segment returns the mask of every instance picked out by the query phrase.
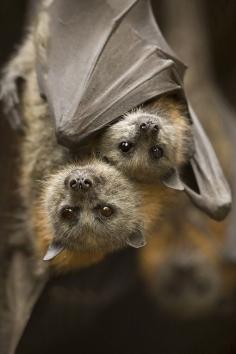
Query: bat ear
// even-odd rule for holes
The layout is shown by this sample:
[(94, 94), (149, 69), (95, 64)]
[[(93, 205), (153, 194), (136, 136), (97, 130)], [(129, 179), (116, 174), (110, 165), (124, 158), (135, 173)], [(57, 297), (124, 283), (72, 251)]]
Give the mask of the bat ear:
[(64, 247), (63, 246), (59, 244), (54, 241), (49, 245), (49, 247), (43, 259), (45, 261), (49, 261), (53, 259), (61, 253), (64, 249)]
[(128, 245), (134, 248), (140, 248), (146, 245), (146, 240), (141, 230), (137, 230), (137, 231), (129, 235), (129, 236), (126, 242), (127, 244)]
[(11, 72), (11, 68), (7, 68), (7, 69), (0, 83), (0, 101), (2, 105), (4, 114), (9, 121), (10, 124), (13, 129), (19, 132), (23, 132), (23, 126), (21, 114), (20, 103), (20, 94), (24, 81), (23, 77), (16, 75)]
[(180, 178), (180, 176), (178, 171), (175, 167), (171, 172), (162, 179), (162, 183), (166, 186), (172, 189), (183, 191), (184, 189), (184, 185)]
[(213, 148), (200, 123), (196, 115), (190, 105), (189, 110), (193, 124), (193, 128), (195, 148), (195, 153), (188, 166), (182, 174), (181, 172), (181, 178), (184, 182), (185, 191), (192, 201), (197, 207), (205, 212), (212, 218), (216, 220), (222, 220), (226, 217), (230, 210), (232, 201), (231, 192)]

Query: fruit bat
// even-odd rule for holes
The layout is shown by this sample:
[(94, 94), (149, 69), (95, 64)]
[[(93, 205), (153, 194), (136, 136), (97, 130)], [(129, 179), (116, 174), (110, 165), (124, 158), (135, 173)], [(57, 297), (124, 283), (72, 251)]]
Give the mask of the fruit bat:
[[(150, 2), (146, 0), (89, 0), (84, 1), (72, 0), (68, 3), (62, 0), (53, 1), (48, 10), (50, 18), (50, 32), (47, 56), (48, 61), (46, 66), (38, 60), (37, 67), (38, 77), (41, 91), (47, 98), (52, 116), (54, 118), (58, 142), (72, 148), (85, 141), (119, 118), (123, 113), (161, 94), (177, 91), (184, 96), (183, 78), (186, 67), (175, 55), (169, 47), (159, 29), (152, 12)], [(214, 151), (192, 108), (189, 105), (189, 116), (193, 123), (195, 146), (195, 155), (191, 160), (189, 168), (195, 177), (197, 189), (190, 186), (188, 182), (189, 176), (184, 179), (185, 190), (195, 204), (213, 218), (221, 220), (228, 214), (231, 203), (230, 191)], [(176, 182), (170, 181), (170, 185)]]
[[(37, 73), (41, 94), (47, 99), (51, 114), (55, 122), (55, 129), (59, 143), (73, 149), (79, 146), (117, 120), (126, 112), (143, 103), (165, 93), (178, 92), (188, 101), (185, 95), (183, 83), (184, 74), (186, 67), (176, 56), (169, 47), (162, 35), (154, 18), (149, 0), (56, 0), (48, 1), (47, 10), (49, 17), (49, 44), (46, 50), (47, 59), (45, 63), (38, 55), (37, 66)], [(231, 199), (229, 188), (213, 149), (194, 112), (190, 106), (189, 111), (189, 117), (192, 121), (195, 138), (195, 154), (188, 167), (181, 177), (187, 193), (196, 205), (213, 217), (219, 219), (224, 218), (230, 209)], [(43, 281), (39, 281), (24, 257), (20, 264), (8, 272), (17, 276), (17, 270), (27, 269), (22, 277), (28, 286), (21, 285), (20, 289), (14, 291), (14, 277), (8, 276), (12, 283), (8, 286), (13, 298), (12, 313), (17, 300), (16, 296), (20, 293), (25, 300), (23, 306), (27, 313), (23, 314), (9, 351), (5, 350), (6, 354), (13, 353), (33, 306), (47, 278), (46, 274), (42, 276)], [(26, 306), (27, 293), (33, 300)], [(16, 109), (13, 103), (9, 118)], [(35, 291), (34, 285), (41, 284)], [(24, 269), (21, 264), (26, 264)]]
[[(174, 54), (163, 37), (154, 18), (150, 2), (146, 0), (90, 0), (86, 1), (70, 0), (69, 3), (63, 0), (59, 0), (52, 2), (48, 9), (50, 19), (47, 64), (38, 61), (37, 66), (38, 77), (41, 91), (47, 98), (52, 116), (55, 121), (56, 131), (58, 142), (72, 148), (84, 141), (116, 120), (125, 112), (161, 94), (179, 91), (184, 96), (183, 78), (186, 67)], [(189, 114), (193, 124), (195, 143), (195, 154), (190, 163), (190, 168), (196, 180), (197, 190), (190, 186), (188, 182), (189, 177), (184, 180), (186, 192), (194, 203), (212, 217), (221, 220), (228, 214), (231, 203), (231, 197), (229, 188), (210, 142), (205, 134), (193, 109), (189, 105)]]
[[(126, 112), (143, 103), (163, 94), (176, 92), (184, 98), (189, 108), (189, 117), (193, 125), (195, 148), (195, 153), (189, 164), (181, 174), (183, 187), (195, 205), (214, 219), (221, 220), (228, 214), (231, 204), (231, 195), (230, 190), (214, 151), (196, 115), (190, 105), (184, 91), (183, 81), (186, 67), (176, 56), (166, 42), (161, 33), (152, 11), (150, 0), (69, 0), (48, 1), (45, 10), (48, 17), (47, 37), (44, 56), (37, 55), (36, 63), (38, 80), (41, 93), (48, 102), (51, 115), (54, 119), (57, 138), (59, 143), (71, 149), (76, 149), (105, 128), (117, 120)], [(168, 186), (173, 187), (180, 181), (170, 180)]]

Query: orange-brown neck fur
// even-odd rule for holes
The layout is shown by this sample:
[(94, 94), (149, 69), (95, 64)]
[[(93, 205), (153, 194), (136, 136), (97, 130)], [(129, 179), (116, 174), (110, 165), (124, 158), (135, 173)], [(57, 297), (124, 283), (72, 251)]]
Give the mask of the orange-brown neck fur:
[[(65, 250), (64, 251), (48, 263), (50, 268), (51, 268), (58, 273), (64, 273), (70, 271), (77, 270), (91, 265), (103, 259), (106, 253), (100, 252), (84, 252)], [(32, 222), (34, 230), (36, 237), (36, 244), (38, 255), (42, 260), (53, 238), (53, 232), (50, 226), (45, 213), (39, 204), (35, 204), (33, 208), (32, 217)]]

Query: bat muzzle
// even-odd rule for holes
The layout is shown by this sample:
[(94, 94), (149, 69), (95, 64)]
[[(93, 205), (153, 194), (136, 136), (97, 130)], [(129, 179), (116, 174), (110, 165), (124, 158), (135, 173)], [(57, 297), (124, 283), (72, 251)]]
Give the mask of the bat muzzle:
[(65, 185), (67, 189), (68, 189), (72, 192), (76, 192), (80, 191), (85, 192), (89, 191), (93, 188), (94, 184), (93, 178), (91, 177), (89, 173), (85, 173), (80, 171), (75, 171), (70, 174), (70, 175), (66, 177), (65, 181)]
[(148, 119), (144, 120), (140, 123), (139, 124), (138, 128), (140, 136), (141, 137), (147, 137), (158, 136), (160, 130), (160, 126), (155, 122), (154, 122), (149, 119), (147, 120)]

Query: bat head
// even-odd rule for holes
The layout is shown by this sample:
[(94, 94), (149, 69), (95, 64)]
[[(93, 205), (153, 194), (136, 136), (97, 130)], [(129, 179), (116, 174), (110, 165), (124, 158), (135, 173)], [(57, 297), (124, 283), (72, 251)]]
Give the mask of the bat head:
[(151, 112), (148, 107), (144, 107), (126, 114), (120, 121), (109, 127), (101, 138), (99, 147), (102, 155), (106, 157), (110, 162), (116, 166), (127, 175), (139, 180), (145, 181), (154, 180), (160, 178), (164, 180), (173, 174), (176, 174), (177, 169), (188, 159), (193, 149), (191, 130), (191, 126), (186, 117), (178, 117), (174, 120), (168, 113), (168, 107), (166, 107), (166, 111), (162, 110), (156, 110)]
[(142, 227), (138, 211), (139, 199), (131, 183), (118, 171), (113, 167), (101, 162), (96, 161), (83, 165), (73, 165), (57, 173), (49, 179), (43, 193), (43, 205), (50, 225), (53, 231), (53, 238), (49, 252), (46, 257), (48, 260), (52, 258), (64, 249), (83, 251), (102, 251), (106, 252), (121, 248), (128, 244), (134, 247), (141, 247), (145, 242), (141, 231)]

